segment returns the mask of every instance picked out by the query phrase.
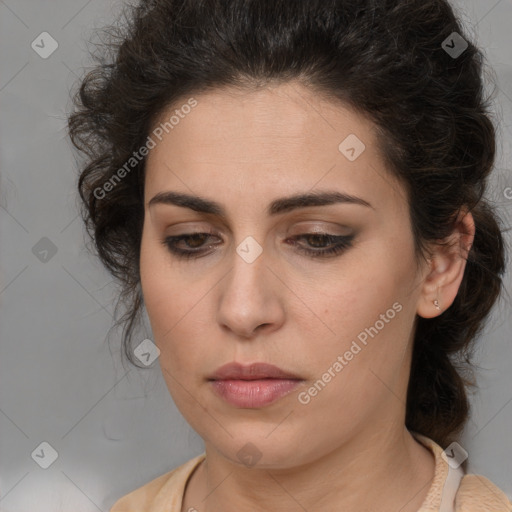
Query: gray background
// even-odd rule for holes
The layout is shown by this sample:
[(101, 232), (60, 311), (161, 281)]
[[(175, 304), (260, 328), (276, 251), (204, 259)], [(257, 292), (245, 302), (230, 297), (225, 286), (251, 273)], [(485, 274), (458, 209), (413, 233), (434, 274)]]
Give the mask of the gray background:
[[(122, 366), (119, 354), (119, 336), (114, 336), (110, 349), (105, 338), (111, 325), (116, 293), (112, 278), (87, 251), (76, 199), (76, 157), (66, 136), (66, 115), (70, 107), (70, 89), (91, 63), (86, 48), (93, 29), (109, 23), (118, 15), (121, 3), (102, 0), (0, 0), (1, 63), (0, 68), (0, 224), (2, 240), (0, 244), (0, 426), (1, 438), (0, 511), (4, 512), (107, 511), (118, 497), (204, 451), (201, 439), (190, 429), (173, 404), (156, 363), (145, 371)], [(510, 298), (506, 295), (496, 308), (479, 345), (476, 362), (480, 365), (479, 390), (472, 398), (473, 413), (461, 443), (469, 453), (469, 471), (485, 475), (512, 497), (512, 379), (509, 364), (512, 359)], [(499, 153), (490, 195), (508, 227), (511, 219), (512, 195), (505, 192), (512, 184), (511, 168), (512, 102), (512, 0), (468, 0), (454, 3), (463, 9), (463, 20), (481, 45), (495, 71), (498, 85), (496, 111), (500, 134)], [(56, 52), (43, 60), (30, 45), (43, 32), (47, 32), (59, 43)], [(55, 449), (59, 456), (47, 470), (40, 467), (34, 460), (49, 461), (50, 450), (38, 446), (45, 441)], [(140, 333), (140, 340), (152, 336), (146, 326)], [(506, 277), (507, 292), (511, 290), (510, 272)], [(41, 249), (51, 249), (45, 256)]]

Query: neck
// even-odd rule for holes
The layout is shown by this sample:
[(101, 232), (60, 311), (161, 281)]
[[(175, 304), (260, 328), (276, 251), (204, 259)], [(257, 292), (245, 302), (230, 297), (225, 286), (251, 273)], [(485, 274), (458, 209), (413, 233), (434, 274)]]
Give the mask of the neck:
[(289, 468), (266, 469), (248, 468), (235, 463), (225, 458), (215, 450), (206, 446), (206, 460), (193, 475), (194, 489), (186, 493), (183, 510), (196, 509), (202, 512), (227, 512), (279, 510), (283, 512), (301, 510), (345, 511), (378, 510), (382, 512), (416, 512), (425, 498), (434, 475), (434, 458), (431, 452), (421, 444), (404, 427), (396, 430), (382, 431), (372, 434), (361, 432), (347, 443), (323, 457), (306, 464)]

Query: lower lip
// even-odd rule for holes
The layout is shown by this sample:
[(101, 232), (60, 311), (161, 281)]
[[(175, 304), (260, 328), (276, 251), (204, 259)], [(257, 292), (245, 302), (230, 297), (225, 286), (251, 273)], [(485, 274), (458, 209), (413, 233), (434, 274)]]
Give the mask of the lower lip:
[(217, 380), (211, 381), (214, 391), (230, 404), (240, 407), (249, 408), (256, 408), (268, 405), (283, 397), (300, 384), (301, 380), (283, 379), (262, 379), (258, 380)]

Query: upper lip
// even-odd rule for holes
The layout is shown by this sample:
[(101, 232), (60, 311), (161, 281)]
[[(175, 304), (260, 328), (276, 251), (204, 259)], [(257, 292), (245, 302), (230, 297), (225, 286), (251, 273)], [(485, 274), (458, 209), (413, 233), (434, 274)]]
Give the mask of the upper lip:
[(253, 380), (270, 378), (279, 379), (291, 379), (300, 380), (300, 377), (289, 372), (287, 372), (273, 365), (265, 363), (255, 363), (245, 366), (235, 362), (231, 362), (220, 367), (209, 378), (209, 380), (229, 380), (233, 379), (244, 380)]

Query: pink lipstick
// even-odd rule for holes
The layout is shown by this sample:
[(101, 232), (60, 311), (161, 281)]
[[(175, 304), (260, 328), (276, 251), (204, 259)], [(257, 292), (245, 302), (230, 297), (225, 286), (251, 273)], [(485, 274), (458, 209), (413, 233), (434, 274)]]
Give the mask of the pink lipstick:
[(291, 373), (282, 370), (276, 366), (264, 363), (255, 363), (248, 366), (244, 366), (233, 362), (220, 367), (209, 379), (216, 394), (234, 406), (245, 408), (259, 408), (270, 404), (285, 396), (304, 381), (299, 377)]

